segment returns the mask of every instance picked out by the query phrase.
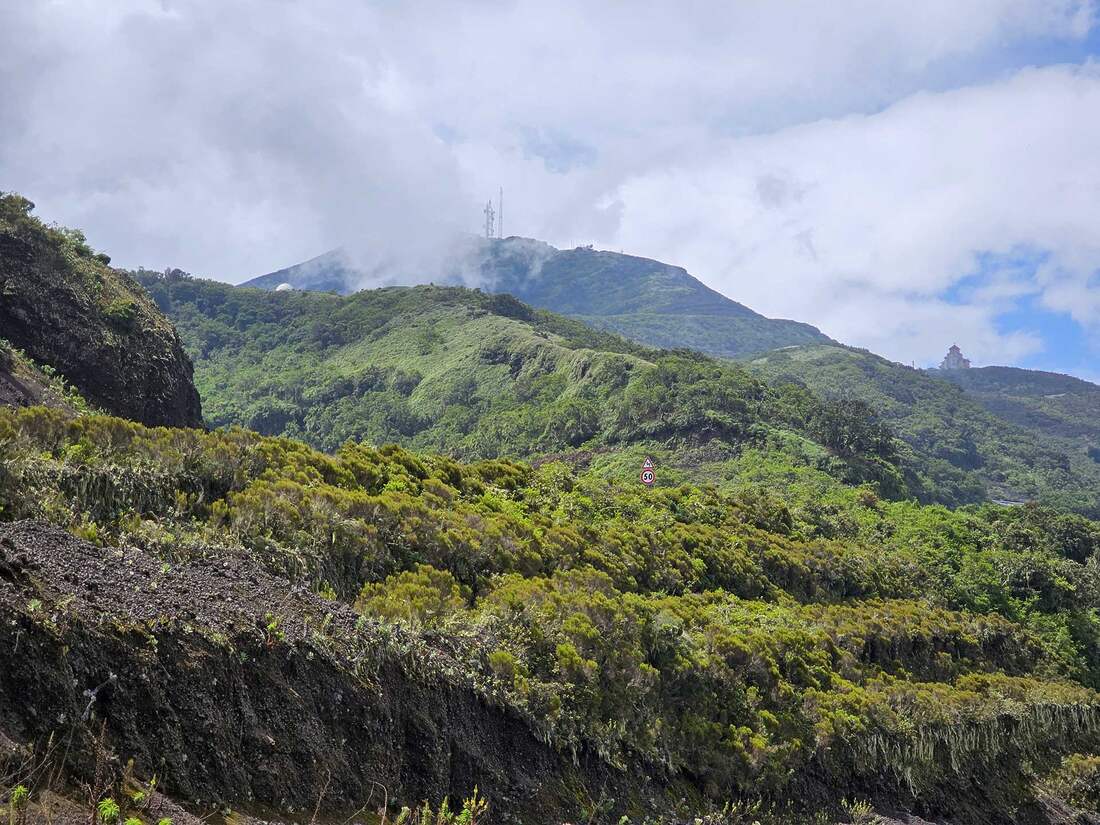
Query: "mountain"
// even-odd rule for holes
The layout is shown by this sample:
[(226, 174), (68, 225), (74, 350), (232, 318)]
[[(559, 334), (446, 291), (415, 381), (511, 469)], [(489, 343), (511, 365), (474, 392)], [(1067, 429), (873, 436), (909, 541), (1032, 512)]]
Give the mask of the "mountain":
[(930, 373), (961, 387), (992, 414), (1025, 428), (1042, 431), (1058, 437), (1079, 440), (1100, 460), (1100, 386), (1074, 377), (1055, 373), (1009, 367), (992, 366), (959, 370), (941, 370)]
[[(682, 268), (644, 258), (583, 247), (561, 251), (548, 244), (525, 238), (513, 238), (472, 241), (439, 282), (477, 285), (488, 291), (510, 294), (531, 305), (585, 321), (595, 327), (612, 331), (652, 347), (693, 349), (713, 355), (734, 358), (791, 345), (832, 342), (827, 336), (808, 324), (785, 320), (769, 319), (707, 287)], [(296, 289), (350, 293), (364, 280), (347, 255), (337, 249), (306, 262), (247, 281), (241, 285), (272, 289), (286, 283)]]
[(302, 290), (349, 294), (355, 290), (354, 284), (359, 276), (350, 259), (343, 250), (336, 249), (325, 253), (309, 260), (251, 279), (240, 286), (274, 290), (287, 283), (295, 289)]
[(838, 346), (811, 346), (772, 352), (753, 359), (747, 366), (772, 382), (792, 382), (827, 397), (852, 397), (864, 401), (881, 414), (914, 451), (926, 457), (922, 467), (928, 488), (953, 491), (957, 501), (978, 501), (990, 498), (1019, 502), (1036, 498), (1095, 515), (1100, 511), (1100, 387), (1067, 376), (1003, 367), (919, 371), (861, 350)]
[(141, 287), (122, 271), (108, 267), (109, 258), (90, 249), (79, 231), (47, 226), (31, 215), (33, 204), (18, 195), (0, 194), (0, 336), (38, 367), (56, 372), (97, 408), (152, 425), (197, 426), (202, 420), (200, 401), (192, 378), (192, 366), (171, 323), (160, 313)]
[(492, 294), (460, 287), (390, 287), (343, 296), (305, 291), (271, 292), (169, 274), (142, 272), (135, 275), (179, 329), (194, 363), (208, 421), (213, 426), (242, 425), (266, 434), (294, 437), (331, 452), (350, 439), (444, 452), (461, 458), (536, 457), (549, 453), (580, 452), (597, 461), (616, 461), (615, 456), (648, 450), (661, 454), (663, 484), (687, 476), (737, 483), (736, 462), (770, 442), (770, 453), (846, 480), (877, 480), (890, 495), (900, 495), (904, 486), (896, 468), (891, 437), (864, 407), (822, 404), (810, 393), (775, 394), (737, 365), (695, 353), (654, 350), (544, 310), (536, 310), (506, 294)]
[[(420, 825), (563, 822), (770, 825), (937, 821), (965, 825), (1080, 825), (1098, 820), (1100, 729), (1100, 523), (1048, 506), (925, 507), (907, 497), (928, 456), (900, 443), (857, 398), (826, 399), (788, 380), (770, 384), (738, 366), (695, 353), (654, 350), (501, 295), (454, 287), (387, 288), (349, 295), (242, 289), (169, 272), (136, 277), (180, 326), (212, 416), (265, 430), (154, 427), (81, 408), (53, 372), (7, 343), (0, 348), (0, 390), (22, 393), (0, 412), (0, 815), (15, 825), (390, 822)], [(847, 350), (819, 356), (828, 371), (864, 373), (867, 392), (905, 383), (871, 355)], [(917, 372), (914, 396), (941, 418), (960, 387)], [(86, 332), (61, 313), (43, 316), (59, 351)], [(656, 457), (657, 485), (644, 485), (637, 474), (643, 456)], [(360, 438), (442, 446), (439, 453), (365, 443)], [(322, 442), (323, 453), (288, 434)]]

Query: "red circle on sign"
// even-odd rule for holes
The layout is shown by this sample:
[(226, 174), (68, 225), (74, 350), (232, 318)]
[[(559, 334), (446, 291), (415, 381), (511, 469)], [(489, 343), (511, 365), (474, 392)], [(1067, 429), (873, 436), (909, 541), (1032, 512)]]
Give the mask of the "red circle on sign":
[(655, 481), (655, 476), (652, 470), (647, 469), (642, 472), (640, 476), (642, 482), (647, 485), (652, 485)]

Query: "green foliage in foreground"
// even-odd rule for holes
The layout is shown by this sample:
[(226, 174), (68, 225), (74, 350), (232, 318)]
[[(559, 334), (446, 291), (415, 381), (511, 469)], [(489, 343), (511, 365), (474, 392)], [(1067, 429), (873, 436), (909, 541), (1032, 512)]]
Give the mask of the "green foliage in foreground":
[(1100, 811), (1100, 757), (1080, 754), (1072, 754), (1065, 759), (1059, 769), (1054, 772), (1047, 781), (1047, 791), (1079, 808), (1090, 811)]
[(1100, 620), (1097, 616), (1099, 530), (1094, 522), (1039, 507), (952, 510), (879, 500), (872, 488), (791, 485), (789, 495), (749, 482), (732, 491), (688, 485), (654, 489), (553, 463), (537, 468), (498, 459), (463, 465), (450, 458), (350, 444), (327, 456), (296, 442), (235, 430), (214, 433), (146, 428), (118, 419), (35, 409), (0, 412), (0, 517), (48, 519), (102, 544), (139, 545), (168, 559), (247, 551), (273, 569), (351, 602), (378, 621), (402, 624), (468, 663), (468, 672), (453, 675), (523, 716), (559, 749), (590, 749), (615, 766), (682, 772), (717, 801), (738, 794), (792, 800), (813, 782), (847, 795), (868, 791), (899, 801), (918, 795), (930, 805), (1019, 795), (1030, 772), (1072, 753), (1092, 753), (1100, 718)]

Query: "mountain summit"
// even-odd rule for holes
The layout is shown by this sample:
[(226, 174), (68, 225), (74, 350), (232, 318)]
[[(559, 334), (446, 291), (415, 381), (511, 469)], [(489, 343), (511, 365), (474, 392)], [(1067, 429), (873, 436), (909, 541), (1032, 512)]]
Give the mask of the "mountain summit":
[[(789, 320), (770, 319), (706, 286), (682, 268), (650, 259), (585, 247), (562, 250), (540, 241), (519, 237), (480, 240), (444, 270), (443, 282), (478, 286), (490, 292), (508, 293), (532, 305), (572, 317), (656, 347), (696, 349), (719, 357), (741, 357), (787, 346), (833, 342), (813, 326)], [(285, 282), (297, 289), (351, 293), (367, 278), (341, 250), (334, 250), (313, 259), (254, 279), (241, 285), (273, 290)], [(400, 277), (386, 283), (402, 283)]]

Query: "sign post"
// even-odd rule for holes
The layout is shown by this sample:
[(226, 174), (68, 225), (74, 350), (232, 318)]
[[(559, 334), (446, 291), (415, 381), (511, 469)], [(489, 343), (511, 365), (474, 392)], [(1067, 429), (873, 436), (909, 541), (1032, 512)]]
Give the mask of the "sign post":
[(641, 482), (650, 488), (655, 482), (654, 464), (650, 457), (646, 457), (643, 463), (640, 478)]

